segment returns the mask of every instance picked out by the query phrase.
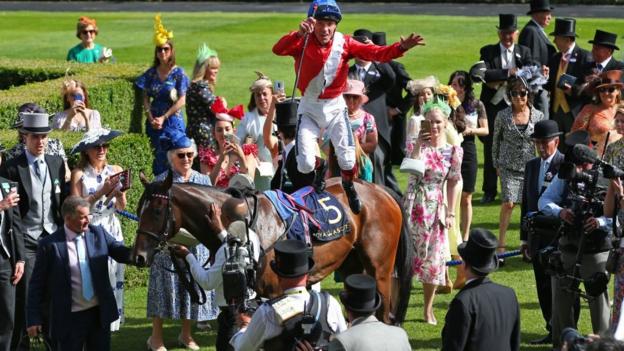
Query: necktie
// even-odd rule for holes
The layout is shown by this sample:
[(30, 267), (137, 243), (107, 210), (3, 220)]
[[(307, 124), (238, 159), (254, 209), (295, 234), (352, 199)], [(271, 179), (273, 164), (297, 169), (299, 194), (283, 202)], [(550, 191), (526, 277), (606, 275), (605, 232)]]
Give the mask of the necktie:
[(36, 159), (33, 164), (33, 166), (35, 173), (36, 174), (40, 181), (42, 181), (42, 174), (40, 164), (40, 160), (38, 159)]
[(90, 301), (94, 297), (94, 293), (92, 283), (92, 279), (91, 274), (86, 255), (84, 240), (84, 236), (80, 234), (75, 239), (76, 243), (76, 247), (78, 256), (78, 261), (81, 274), (82, 282), (82, 293), (85, 300)]
[(599, 73), (601, 73), (603, 71), (604, 67), (600, 64), (596, 64), (596, 67)]
[(360, 80), (363, 81), (365, 77), (366, 73), (366, 71), (364, 67), (358, 66), (358, 75)]
[(538, 185), (538, 193), (540, 193), (542, 189), (546, 172), (548, 168), (548, 162), (542, 160), (539, 174)]

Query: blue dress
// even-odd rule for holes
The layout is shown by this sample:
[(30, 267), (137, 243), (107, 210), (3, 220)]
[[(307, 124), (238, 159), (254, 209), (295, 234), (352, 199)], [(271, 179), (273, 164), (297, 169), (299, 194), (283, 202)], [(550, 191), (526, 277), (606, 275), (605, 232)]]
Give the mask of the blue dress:
[[(189, 295), (180, 282), (178, 275), (167, 271), (166, 269), (173, 270), (174, 268), (168, 251), (160, 251), (155, 254), (153, 262), (150, 268), (147, 302), (147, 318), (156, 317), (166, 319), (188, 319), (197, 321), (216, 320), (219, 311), (214, 290), (206, 291), (206, 303), (202, 305), (192, 304)], [(202, 264), (209, 259), (209, 251), (203, 244), (199, 244), (194, 248), (190, 250)], [(210, 178), (206, 175), (193, 171), (188, 183), (211, 186)], [(184, 183), (183, 178), (174, 171), (173, 183)], [(156, 177), (156, 182), (166, 179), (167, 171)]]
[[(174, 67), (170, 72), (165, 81), (161, 81), (158, 75), (156, 67), (151, 67), (136, 80), (135, 85), (140, 89), (144, 91), (151, 100), (150, 109), (152, 116), (156, 117), (164, 115), (179, 98), (186, 95), (187, 90), (189, 86), (189, 80), (181, 67)], [(149, 122), (146, 121), (146, 133), (150, 139), (151, 144), (154, 150), (153, 173), (156, 175), (165, 172), (168, 168), (168, 164), (166, 156), (166, 150), (162, 149), (159, 139), (162, 133), (176, 128), (185, 134), (185, 125), (182, 113), (182, 108), (165, 120), (161, 130), (154, 130)]]

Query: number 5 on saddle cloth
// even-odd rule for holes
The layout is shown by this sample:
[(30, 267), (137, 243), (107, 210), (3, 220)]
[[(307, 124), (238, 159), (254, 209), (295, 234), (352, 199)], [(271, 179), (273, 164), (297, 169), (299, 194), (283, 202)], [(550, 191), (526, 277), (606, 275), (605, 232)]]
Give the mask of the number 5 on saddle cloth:
[(263, 192), (271, 202), (282, 220), (286, 223), (288, 239), (300, 240), (311, 244), (311, 238), (320, 241), (330, 241), (335, 240), (343, 236), (346, 232), (350, 230), (343, 206), (331, 193), (326, 192), (318, 193), (310, 185), (302, 188), (290, 195), (279, 190), (271, 190)]

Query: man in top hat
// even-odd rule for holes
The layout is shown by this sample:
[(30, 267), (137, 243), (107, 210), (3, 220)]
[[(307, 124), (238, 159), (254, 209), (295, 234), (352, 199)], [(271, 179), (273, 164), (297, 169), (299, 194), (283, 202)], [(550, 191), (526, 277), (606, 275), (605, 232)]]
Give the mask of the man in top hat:
[[(393, 165), (400, 165), (405, 156), (404, 152), (405, 142), (405, 117), (416, 101), (416, 97), (410, 94), (406, 88), (408, 83), (411, 79), (403, 64), (395, 60), (391, 60), (389, 64), (395, 74), (395, 81), (392, 87), (386, 92), (386, 103), (391, 123), (391, 130), (390, 134), (391, 146), (391, 160)], [(372, 40), (375, 45), (386, 46), (386, 32), (374, 32), (372, 35)]]
[[(521, 218), (525, 218), (528, 213), (538, 211), (537, 203), (540, 196), (557, 174), (560, 166), (564, 159), (564, 155), (557, 149), (561, 133), (558, 129), (557, 123), (552, 120), (542, 120), (535, 124), (534, 132), (531, 136), (535, 144), (539, 156), (527, 162), (525, 166), (521, 211)], [(530, 259), (532, 263), (536, 284), (538, 299), (544, 320), (549, 333), (546, 337), (530, 342), (536, 344), (549, 344), (553, 341), (550, 332), (550, 325), (552, 305), (551, 300), (551, 281), (540, 261), (537, 256), (538, 251), (551, 244), (554, 238), (551, 234), (557, 232), (553, 230), (549, 231), (545, 230), (538, 233), (540, 235), (530, 236), (522, 225), (520, 236), (522, 244), (521, 248), (524, 257)]]
[[(271, 144), (278, 143), (279, 159), (276, 171), (271, 181), (271, 189), (279, 189), (287, 193), (291, 193), (298, 190), (294, 188), (291, 178), (288, 174), (289, 173), (285, 165), (287, 160), (295, 146), (297, 116), (296, 111), (299, 102), (293, 103), (290, 100), (278, 103), (274, 103), (275, 113), (275, 121), (271, 122), (268, 118), (265, 121), (264, 130), (272, 130), (272, 123), (276, 124), (278, 136), (277, 137), (270, 135), (264, 134), (263, 138), (275, 138), (272, 142), (267, 144)], [(293, 157), (296, 153), (292, 153)]]
[(357, 176), (354, 142), (349, 124), (346, 104), (342, 96), (346, 83), (349, 59), (356, 57), (371, 61), (386, 62), (401, 56), (408, 50), (418, 45), (424, 45), (424, 38), (413, 33), (390, 46), (383, 47), (363, 44), (335, 30), (342, 17), (341, 11), (334, 0), (315, 0), (309, 7), (308, 18), (300, 23), (298, 31), (294, 31), (282, 37), (273, 47), (273, 52), (279, 56), (294, 56), (296, 70), (299, 74), (297, 86), (303, 95), (298, 111), (299, 118), (297, 132), (297, 161), (299, 170), (303, 173), (310, 173), (318, 169), (319, 178), (323, 177), (326, 162), (316, 155), (317, 142), (322, 128), (328, 130), (331, 141), (335, 149), (341, 171), (342, 184), (353, 212), (357, 215), (361, 209), (361, 203), (357, 195), (353, 181)]
[(458, 251), (463, 261), (460, 269), (464, 269), (467, 280), (466, 284), (455, 297), (449, 307), (442, 332), (442, 351), (481, 350), (518, 351), (520, 346), (520, 311), (516, 295), (513, 289), (497, 284), (488, 279), (487, 275), (497, 268), (498, 260), (495, 254), (498, 242), (495, 236), (488, 230), (479, 228), (471, 229), (468, 241), (458, 245)]
[[(590, 216), (585, 219), (576, 220), (572, 205), (566, 195), (570, 190), (568, 176), (562, 176), (563, 167), (538, 199), (538, 209), (543, 215), (561, 219), (564, 223), (563, 232), (558, 241), (558, 246), (561, 253), (560, 260), (565, 274), (572, 275), (575, 266), (581, 235), (586, 235), (583, 246), (582, 259), (580, 267), (580, 278), (584, 280), (585, 291), (594, 295), (589, 301), (589, 305), (593, 334), (601, 334), (607, 331), (609, 324), (609, 299), (605, 279), (602, 293), (599, 284), (587, 284), (595, 280), (596, 275), (603, 274), (606, 270), (606, 263), (611, 244), (608, 234), (611, 224), (611, 219), (603, 216)], [(578, 315), (573, 307), (577, 304), (578, 294), (569, 290), (570, 280), (555, 276), (551, 276), (552, 290), (552, 316), (551, 321), (553, 346), (559, 349), (561, 342), (561, 331), (568, 327), (576, 328)], [(592, 168), (593, 164), (587, 161), (587, 157), (581, 157), (575, 152), (568, 151), (563, 162), (569, 162), (571, 167), (566, 173), (587, 171)], [(569, 148), (573, 148), (576, 144), (587, 146), (590, 142), (590, 137), (588, 132), (584, 130), (577, 130), (569, 135), (566, 139)], [(602, 210), (602, 205), (600, 204), (591, 211), (595, 213)], [(578, 180), (579, 186), (588, 185), (584, 180)]]
[(592, 60), (589, 52), (581, 48), (576, 42), (576, 20), (572, 18), (557, 18), (555, 21), (555, 30), (549, 35), (554, 35), (554, 42), (558, 49), (558, 53), (551, 57), (548, 64), (550, 71), (549, 79), (547, 85), (547, 89), (551, 92), (550, 113), (551, 118), (557, 122), (559, 129), (562, 133), (561, 138), (560, 149), (565, 150), (563, 138), (570, 130), (575, 117), (580, 110), (583, 104), (583, 100), (578, 98), (572, 90), (575, 86), (574, 82), (567, 82), (561, 78), (565, 74), (573, 77), (580, 81), (584, 78), (583, 71), (585, 66)]
[(340, 293), (340, 299), (345, 308), (350, 326), (348, 330), (335, 335), (329, 346), (329, 351), (368, 351), (385, 350), (408, 351), (412, 349), (406, 331), (399, 327), (387, 325), (376, 318), (374, 314), (381, 304), (381, 297), (376, 288), (376, 282), (374, 278), (365, 274), (354, 274), (347, 277), (344, 282), (345, 290)]
[[(533, 63), (530, 49), (524, 46), (515, 44), (518, 32), (516, 15), (510, 14), (500, 14), (498, 30), (499, 43), (485, 46), (480, 49), (480, 60), (484, 61), (486, 68), (484, 79), (486, 83), (482, 87), (480, 99), (485, 104), (489, 130), (494, 130), (494, 123), (497, 113), (509, 105), (504, 98), (506, 85), (504, 84), (508, 78), (515, 75), (518, 69), (525, 65)], [(488, 135), (480, 138), (484, 144), (484, 157), (483, 188), (484, 194), (481, 203), (489, 203), (495, 200), (497, 192), (497, 178), (492, 159), (492, 152), (493, 132)]]
[(39, 240), (48, 235), (55, 232), (63, 222), (60, 210), (65, 194), (65, 174), (66, 170), (64, 161), (61, 157), (44, 154), (51, 129), (48, 123), (48, 115), (41, 113), (23, 113), (23, 124), (19, 132), (24, 135), (25, 143), (25, 152), (3, 164), (0, 168), (0, 175), (10, 180), (18, 183), (19, 203), (19, 215), (14, 218), (16, 235), (22, 236), (24, 243), (24, 249), (25, 272), (17, 287), (16, 296), (15, 325), (12, 343), (14, 350), (21, 338), (23, 347), (28, 348), (28, 338), (24, 338), (27, 295), (29, 282), (36, 259), (36, 254)]
[[(532, 58), (541, 65), (543, 69), (547, 72), (548, 63), (550, 59), (556, 52), (555, 48), (549, 39), (544, 30), (549, 24), (552, 18), (552, 10), (554, 9), (550, 4), (549, 0), (532, 0), (530, 3), (530, 11), (526, 14), (532, 17), (519, 34), (518, 44), (528, 47), (531, 51)], [(534, 100), (534, 104), (537, 109), (543, 112), (545, 119), (549, 119), (549, 99), (548, 92), (541, 88), (535, 95)]]
[[(398, 183), (392, 172), (392, 163), (391, 157), (392, 149), (391, 128), (386, 101), (386, 92), (390, 90), (395, 84), (396, 75), (389, 63), (375, 62), (365, 59), (355, 58), (355, 64), (350, 67), (348, 75), (350, 79), (358, 80), (363, 82), (368, 100), (363, 106), (363, 109), (374, 116), (378, 134), (378, 144), (371, 156), (374, 172), (373, 170), (374, 183), (387, 186), (398, 194), (401, 193)], [(373, 44), (373, 33), (366, 29), (359, 29), (353, 32), (353, 37), (364, 44)]]
[(578, 89), (584, 96), (586, 104), (590, 102), (590, 98), (592, 94), (592, 87), (590, 83), (597, 78), (603, 72), (614, 70), (620, 70), (624, 69), (624, 64), (613, 57), (614, 50), (619, 50), (619, 48), (616, 44), (617, 34), (604, 31), (597, 29), (593, 40), (588, 41), (592, 46), (591, 54), (593, 58), (593, 62), (588, 62), (583, 69), (584, 77), (583, 81), (580, 82)]
[[(271, 269), (277, 274), (280, 287), (283, 291), (283, 295), (260, 306), (251, 319), (245, 314), (239, 314), (240, 331), (233, 336), (230, 343), (236, 351), (249, 351), (257, 350), (263, 347), (267, 350), (287, 349), (283, 346), (292, 347), (297, 340), (305, 340), (311, 343), (313, 347), (327, 346), (330, 335), (347, 330), (346, 325), (339, 303), (330, 295), (326, 293), (309, 292), (306, 288), (308, 275), (314, 265), (314, 261), (306, 244), (296, 240), (284, 240), (276, 243), (274, 247), (275, 258), (270, 264)], [(301, 317), (304, 312), (319, 316), (306, 337), (301, 326)]]

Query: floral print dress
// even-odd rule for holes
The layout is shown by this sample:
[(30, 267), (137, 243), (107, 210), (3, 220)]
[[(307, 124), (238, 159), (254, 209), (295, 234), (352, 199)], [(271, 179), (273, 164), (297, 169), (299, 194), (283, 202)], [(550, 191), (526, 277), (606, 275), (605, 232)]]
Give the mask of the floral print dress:
[[(442, 286), (445, 282), (445, 263), (449, 256), (449, 245), (445, 220), (446, 215), (445, 210), (444, 187), (447, 180), (461, 181), (461, 163), (463, 151), (459, 146), (446, 145), (440, 148), (425, 145), (421, 146), (420, 159), (424, 162), (426, 170), (424, 176), (410, 175), (404, 202), (404, 207), (409, 216), (408, 223), (413, 239), (415, 256), (412, 268), (414, 274), (420, 282)], [(408, 151), (413, 149), (413, 144), (409, 143)]]
[(188, 124), (186, 131), (187, 135), (195, 141), (197, 145), (199, 153), (205, 152), (206, 149), (214, 146), (215, 142), (213, 132), (213, 125), (216, 121), (216, 117), (210, 108), (216, 99), (216, 95), (212, 91), (207, 81), (196, 81), (191, 83), (190, 87), (187, 93), (186, 110)]

